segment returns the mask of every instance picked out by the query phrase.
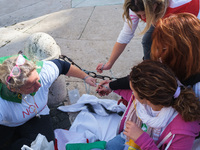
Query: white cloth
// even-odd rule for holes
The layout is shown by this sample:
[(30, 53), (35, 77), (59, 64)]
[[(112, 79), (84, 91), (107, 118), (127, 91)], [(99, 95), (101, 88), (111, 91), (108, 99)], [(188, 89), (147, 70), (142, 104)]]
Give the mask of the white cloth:
[[(41, 115), (45, 115), (49, 114), (49, 109), (47, 105), (48, 97), (48, 90), (51, 85), (57, 78), (59, 74), (59, 72), (58, 68), (53, 62), (49, 61), (44, 61), (42, 70), (41, 71), (39, 75), (40, 76), (41, 86), (34, 96), (34, 100), (31, 95), (22, 95), (27, 102), (27, 103), (23, 100), (22, 99), (22, 103), (17, 103), (4, 100), (0, 97), (0, 124), (3, 125), (11, 127), (18, 126), (23, 124), (27, 121), (34, 117), (36, 115), (34, 109), (36, 108), (38, 113)], [(35, 98), (35, 103), (34, 101)]]
[(64, 112), (77, 112), (83, 110), (87, 110), (87, 106), (84, 105), (88, 103), (92, 105), (95, 111), (98, 115), (104, 116), (108, 116), (108, 115), (102, 107), (101, 105), (102, 105), (109, 110), (115, 112), (120, 112), (125, 110), (126, 108), (123, 104), (117, 105), (117, 101), (116, 100), (104, 99), (100, 99), (93, 95), (85, 94), (83, 94), (76, 103), (71, 105), (63, 106), (58, 107), (58, 109)]
[[(58, 150), (64, 150), (66, 144), (71, 143), (86, 143), (87, 139), (91, 143), (97, 141), (95, 140), (108, 141), (116, 136), (117, 127), (120, 121), (121, 117), (116, 113), (111, 114), (107, 114), (100, 108), (102, 108), (100, 104), (102, 104), (108, 109), (116, 112), (120, 112), (125, 110), (125, 106), (123, 104), (117, 105), (117, 101), (113, 100), (105, 99), (99, 99), (96, 97), (91, 95), (85, 94), (80, 97), (80, 98), (77, 102), (77, 103), (72, 105), (66, 106), (61, 106), (57, 108), (60, 110), (66, 112), (72, 112), (81, 111), (77, 116), (70, 128), (69, 131), (61, 129), (57, 129), (53, 132), (55, 132), (55, 136), (57, 140)], [(92, 113), (88, 111), (86, 106), (84, 104), (86, 103), (90, 103), (94, 108), (97, 113)]]

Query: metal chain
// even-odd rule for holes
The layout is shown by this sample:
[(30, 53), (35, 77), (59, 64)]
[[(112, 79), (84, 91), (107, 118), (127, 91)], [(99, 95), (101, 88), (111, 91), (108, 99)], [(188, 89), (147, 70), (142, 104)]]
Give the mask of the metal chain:
[(76, 66), (77, 67), (81, 70), (83, 71), (90, 76), (94, 78), (98, 78), (104, 80), (112, 80), (117, 79), (117, 78), (106, 76), (96, 74), (94, 71), (90, 71), (83, 69), (78, 65), (70, 58), (64, 55), (60, 55), (59, 58), (65, 61), (66, 61), (66, 58), (70, 63), (71, 61), (71, 64)]

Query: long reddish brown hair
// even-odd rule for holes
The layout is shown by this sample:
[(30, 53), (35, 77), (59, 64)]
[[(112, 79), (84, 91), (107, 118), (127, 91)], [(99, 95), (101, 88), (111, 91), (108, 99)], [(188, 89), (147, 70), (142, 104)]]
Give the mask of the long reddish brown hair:
[(178, 78), (182, 81), (186, 79), (190, 76), (200, 72), (200, 21), (195, 15), (187, 13), (181, 13), (179, 14), (174, 14), (165, 19), (161, 19), (157, 22), (156, 27), (152, 36), (153, 41), (152, 43), (151, 52), (151, 56), (153, 60), (157, 60), (161, 59), (161, 61), (169, 66), (175, 73)]

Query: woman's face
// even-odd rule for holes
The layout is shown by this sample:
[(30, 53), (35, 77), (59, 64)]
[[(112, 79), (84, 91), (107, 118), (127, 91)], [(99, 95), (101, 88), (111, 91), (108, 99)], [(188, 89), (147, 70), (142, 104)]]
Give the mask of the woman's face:
[(132, 88), (132, 92), (135, 98), (136, 99), (142, 104), (147, 104), (147, 100), (146, 99), (142, 99), (138, 96), (137, 92), (133, 89)]
[(144, 20), (145, 19), (146, 19), (145, 11), (137, 11), (139, 12), (135, 12), (140, 18)]
[(29, 94), (35, 92), (39, 91), (38, 90), (41, 86), (40, 82), (39, 81), (40, 77), (39, 79), (39, 75), (36, 70), (33, 70), (30, 75), (28, 79), (24, 85), (25, 86), (23, 86), (19, 89), (19, 93), (24, 94)]
[(136, 99), (142, 104), (147, 104), (147, 100), (145, 99), (141, 99), (138, 95), (138, 94), (134, 89), (132, 86), (131, 81), (130, 83), (130, 87), (135, 98)]
[(145, 104), (150, 106), (154, 111), (158, 111), (162, 109), (164, 107), (161, 105), (154, 105), (148, 100), (144, 98), (142, 100), (138, 95), (138, 94), (134, 89), (131, 82), (130, 83), (130, 87), (132, 91), (134, 96), (141, 104)]

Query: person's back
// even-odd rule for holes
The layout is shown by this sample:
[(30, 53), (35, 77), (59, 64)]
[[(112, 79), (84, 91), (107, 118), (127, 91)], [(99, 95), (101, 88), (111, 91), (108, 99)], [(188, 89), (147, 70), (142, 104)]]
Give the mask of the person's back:
[(200, 24), (200, 20), (194, 15), (187, 13), (182, 13), (180, 14), (173, 15), (163, 20), (159, 20), (157, 24), (152, 37), (153, 39), (151, 51), (151, 57), (153, 60), (157, 60), (161, 61), (169, 66), (175, 73), (178, 78), (184, 85), (193, 87), (193, 89), (200, 101), (200, 30), (199, 28)]

